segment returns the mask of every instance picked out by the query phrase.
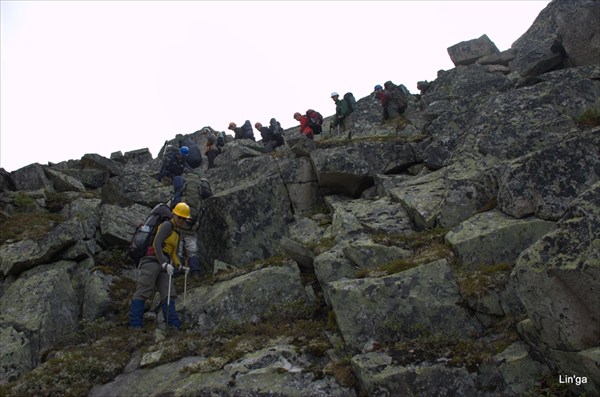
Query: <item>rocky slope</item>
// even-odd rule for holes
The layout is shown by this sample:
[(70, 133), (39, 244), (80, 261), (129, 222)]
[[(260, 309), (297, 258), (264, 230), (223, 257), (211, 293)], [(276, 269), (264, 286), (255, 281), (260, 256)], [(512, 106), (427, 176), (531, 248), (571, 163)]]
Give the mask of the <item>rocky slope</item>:
[[(110, 159), (94, 154), (56, 164), (33, 164), (8, 174), (2, 170), (0, 182), (0, 395), (181, 396), (491, 396), (596, 394), (600, 387), (600, 120), (599, 1), (590, 0), (553, 0), (529, 29), (509, 50), (500, 53), (487, 35), (448, 48), (456, 68), (440, 72), (436, 81), (422, 83), (403, 119), (381, 124), (381, 105), (370, 96), (358, 100), (352, 140), (326, 131), (315, 141), (304, 140), (296, 128), (286, 131), (286, 146), (267, 154), (260, 143), (230, 141), (216, 160), (216, 169), (196, 169), (210, 180), (215, 196), (203, 202), (205, 213), (198, 236), (205, 273), (203, 280), (176, 279), (184, 332), (165, 329), (155, 299), (147, 309), (143, 333), (127, 328), (128, 305), (135, 286), (135, 268), (123, 255), (133, 231), (155, 204), (170, 199), (171, 189), (155, 181), (161, 163), (145, 149), (112, 155)], [(188, 135), (202, 146), (204, 137), (199, 132)]]

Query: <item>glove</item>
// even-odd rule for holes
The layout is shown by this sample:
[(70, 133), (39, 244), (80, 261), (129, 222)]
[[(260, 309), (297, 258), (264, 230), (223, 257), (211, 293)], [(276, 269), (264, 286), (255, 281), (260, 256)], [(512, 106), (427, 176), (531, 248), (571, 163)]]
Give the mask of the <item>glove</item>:
[(175, 269), (172, 265), (168, 263), (164, 263), (162, 266), (163, 270), (166, 271), (171, 277), (174, 273)]
[(189, 274), (190, 268), (186, 266), (182, 266), (181, 269), (187, 276), (188, 272)]

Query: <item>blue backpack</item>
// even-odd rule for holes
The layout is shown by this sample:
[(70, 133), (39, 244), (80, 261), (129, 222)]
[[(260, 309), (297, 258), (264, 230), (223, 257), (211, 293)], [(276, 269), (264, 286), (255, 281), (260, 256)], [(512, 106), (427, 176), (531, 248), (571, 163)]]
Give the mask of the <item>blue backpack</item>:
[(242, 127), (244, 134), (246, 138), (254, 140), (254, 134), (252, 126), (250, 121), (248, 120), (246, 120)]

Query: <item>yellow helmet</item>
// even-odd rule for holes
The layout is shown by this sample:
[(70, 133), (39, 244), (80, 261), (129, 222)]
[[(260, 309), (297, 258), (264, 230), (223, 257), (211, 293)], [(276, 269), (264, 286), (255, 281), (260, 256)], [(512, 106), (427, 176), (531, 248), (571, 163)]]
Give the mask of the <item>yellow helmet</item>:
[(176, 215), (183, 218), (189, 219), (190, 217), (190, 208), (186, 203), (180, 202), (174, 208), (172, 212)]

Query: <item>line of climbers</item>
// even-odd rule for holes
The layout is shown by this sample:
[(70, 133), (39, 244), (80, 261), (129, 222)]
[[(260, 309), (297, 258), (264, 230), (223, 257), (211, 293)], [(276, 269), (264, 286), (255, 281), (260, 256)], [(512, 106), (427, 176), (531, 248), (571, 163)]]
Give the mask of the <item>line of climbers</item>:
[[(160, 204), (154, 207), (144, 223), (135, 232), (129, 248), (129, 255), (136, 263), (139, 271), (136, 289), (131, 302), (129, 318), (131, 328), (141, 328), (146, 301), (158, 290), (164, 319), (168, 325), (180, 329), (181, 325), (175, 306), (177, 294), (171, 278), (175, 275), (185, 273), (186, 281), (189, 271), (193, 278), (200, 278), (202, 271), (198, 248), (198, 231), (203, 213), (202, 202), (212, 196), (210, 184), (196, 169), (202, 165), (202, 156), (196, 143), (189, 137), (184, 138), (178, 135), (179, 148), (165, 144), (158, 180), (165, 185), (173, 185), (173, 198), (166, 204)], [(388, 80), (383, 87), (376, 85), (372, 96), (380, 100), (383, 110), (383, 121), (392, 120), (402, 115), (408, 104), (409, 92), (403, 85), (397, 86)], [(336, 106), (335, 116), (329, 127), (329, 134), (334, 128), (341, 132), (347, 132), (350, 140), (353, 126), (352, 114), (356, 108), (356, 102), (352, 93), (346, 93), (341, 100), (337, 92), (332, 92), (331, 97)], [(258, 122), (253, 125), (261, 134), (263, 144), (269, 152), (284, 144), (283, 129), (276, 119), (272, 118), (268, 127)], [(300, 133), (310, 140), (322, 132), (323, 116), (312, 108), (303, 115), (296, 111), (293, 117), (300, 122)], [(201, 131), (206, 140), (204, 154), (208, 160), (208, 169), (214, 168), (214, 159), (220, 154), (226, 138), (224, 132), (217, 132), (207, 127)], [(246, 120), (240, 128), (232, 121), (227, 128), (235, 133), (234, 139), (255, 139), (250, 121)]]

